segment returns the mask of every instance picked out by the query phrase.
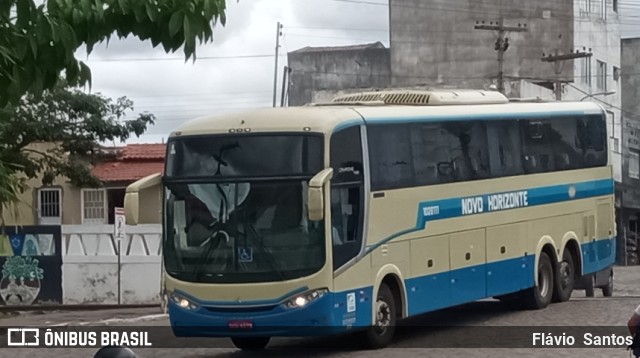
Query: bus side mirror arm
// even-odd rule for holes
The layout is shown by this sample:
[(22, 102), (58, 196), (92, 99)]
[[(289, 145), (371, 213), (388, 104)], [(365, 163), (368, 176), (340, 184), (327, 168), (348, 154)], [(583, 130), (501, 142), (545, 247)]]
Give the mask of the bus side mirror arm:
[(323, 219), (325, 206), (324, 201), (324, 188), (325, 186), (333, 176), (333, 168), (326, 168), (317, 174), (309, 181), (308, 196), (308, 212), (309, 220), (314, 221), (319, 221)]

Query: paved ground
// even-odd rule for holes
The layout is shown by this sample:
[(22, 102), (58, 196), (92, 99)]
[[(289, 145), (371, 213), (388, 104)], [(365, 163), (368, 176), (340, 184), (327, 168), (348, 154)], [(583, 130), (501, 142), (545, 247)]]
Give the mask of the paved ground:
[[(640, 302), (640, 266), (629, 267), (616, 267), (615, 272), (615, 290), (613, 298), (604, 298), (598, 290), (594, 298), (586, 298), (583, 291), (576, 291), (569, 302), (550, 305), (547, 309), (538, 311), (527, 311), (511, 310), (497, 301), (488, 300), (425, 315), (405, 321), (403, 327), (399, 327), (395, 341), (390, 348), (377, 351), (358, 351), (352, 336), (316, 339), (275, 339), (270, 345), (270, 349), (258, 355), (272, 357), (282, 356), (337, 357), (470, 357), (629, 357), (629, 352), (622, 348), (594, 348), (580, 349), (574, 348), (526, 349), (504, 348), (469, 349), (459, 348), (422, 348), (435, 345), (454, 338), (462, 340), (472, 339), (469, 328), (431, 327), (445, 322), (453, 326), (474, 326), (491, 341), (491, 334), (506, 334), (503, 332), (481, 327), (508, 326), (517, 332), (518, 326), (541, 326), (541, 331), (550, 331), (546, 326), (590, 326), (596, 332), (598, 327), (617, 326), (618, 331), (624, 328), (630, 313)], [(158, 308), (144, 309), (124, 309), (87, 312), (54, 312), (43, 314), (26, 314), (0, 319), (0, 326), (81, 324), (85, 325), (138, 326), (167, 326), (167, 319)], [(140, 357), (164, 358), (169, 357), (203, 358), (208, 357), (246, 357), (259, 356), (241, 352), (232, 348), (226, 339), (207, 339), (211, 346), (227, 348), (205, 349), (135, 349)], [(92, 357), (96, 349), (13, 349), (0, 352), (0, 357), (10, 357), (14, 358), (62, 356), (67, 357)]]

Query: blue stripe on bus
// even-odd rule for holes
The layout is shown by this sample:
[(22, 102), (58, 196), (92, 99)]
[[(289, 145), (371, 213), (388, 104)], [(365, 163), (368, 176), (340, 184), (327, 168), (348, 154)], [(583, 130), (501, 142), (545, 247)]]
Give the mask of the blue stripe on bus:
[[(602, 179), (592, 181), (532, 188), (528, 189), (518, 189), (507, 192), (500, 192), (464, 197), (459, 197), (418, 203), (416, 226), (391, 235), (374, 244), (367, 247), (366, 254), (370, 252), (400, 236), (425, 229), (428, 221), (440, 220), (507, 210), (511, 210), (549, 204), (614, 194), (614, 179)], [(489, 203), (490, 199), (495, 195), (526, 192), (526, 206), (522, 201), (519, 206), (497, 210), (491, 210)], [(463, 200), (473, 200), (481, 197), (481, 201), (472, 213), (463, 213)]]
[[(515, 258), (487, 263), (413, 278), (405, 279), (405, 283), (408, 311), (410, 316), (471, 302), (481, 299), (512, 293), (524, 290), (534, 286), (535, 260), (535, 255), (528, 255)], [(615, 238), (609, 238), (595, 241), (581, 245), (583, 256), (583, 275), (597, 272), (610, 266), (614, 263), (615, 255)]]
[[(305, 306), (300, 308), (287, 308), (281, 304), (264, 311), (244, 310), (240, 307), (233, 311), (211, 312), (206, 305), (195, 310), (187, 310), (170, 301), (168, 305), (171, 325), (176, 336), (193, 337), (198, 336), (213, 337), (265, 335), (272, 336), (298, 336), (319, 335), (340, 333), (369, 326), (372, 322), (372, 306), (375, 301), (372, 285), (338, 292), (330, 292)], [(528, 255), (520, 257), (504, 260), (412, 278), (405, 279), (407, 314), (412, 316), (471, 302), (489, 297), (512, 293), (533, 287), (535, 255)], [(584, 263), (586, 272), (595, 272), (607, 267), (613, 263), (611, 250), (615, 251), (615, 237), (581, 245), (585, 256)], [(233, 320), (250, 320), (253, 324), (253, 329), (244, 330), (230, 329), (228, 323)], [(275, 303), (287, 298), (283, 297), (269, 301)], [(224, 305), (235, 304), (226, 301)], [(354, 299), (348, 299), (352, 294)]]

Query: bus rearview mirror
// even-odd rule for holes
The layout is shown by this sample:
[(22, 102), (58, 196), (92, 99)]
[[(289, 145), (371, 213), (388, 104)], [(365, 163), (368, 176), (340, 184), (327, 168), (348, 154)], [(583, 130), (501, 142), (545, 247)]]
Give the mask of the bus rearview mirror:
[(125, 193), (124, 203), (125, 215), (125, 221), (126, 225), (137, 225), (139, 221), (139, 199), (138, 192)]
[(126, 188), (126, 192), (124, 200), (125, 218), (126, 225), (137, 225), (140, 220), (140, 195), (141, 191), (162, 184), (162, 176), (160, 173), (156, 173), (141, 179), (131, 184)]
[(309, 181), (308, 196), (308, 200), (307, 204), (308, 208), (308, 216), (310, 221), (318, 221), (324, 219), (324, 211), (325, 207), (324, 202), (324, 187), (332, 177), (333, 173), (333, 168), (326, 168), (317, 174)]

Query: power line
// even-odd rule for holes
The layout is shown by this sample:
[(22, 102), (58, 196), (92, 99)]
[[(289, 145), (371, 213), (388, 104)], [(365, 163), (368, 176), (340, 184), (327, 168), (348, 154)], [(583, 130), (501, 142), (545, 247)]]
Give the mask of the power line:
[(388, 30), (389, 29), (371, 28), (351, 28), (329, 27), (314, 27), (292, 26), (287, 26), (288, 29), (314, 30), (329, 31), (355, 31), (378, 32), (387, 32)]
[[(156, 58), (126, 58), (104, 59), (88, 59), (87, 62), (124, 62), (147, 61), (184, 61), (184, 58), (170, 57), (165, 58), (163, 57)], [(243, 55), (221, 56), (198, 56), (195, 61), (202, 60), (214, 60), (233, 59), (256, 58), (272, 58), (275, 56), (272, 54), (268, 55)]]

